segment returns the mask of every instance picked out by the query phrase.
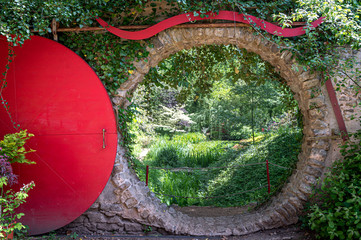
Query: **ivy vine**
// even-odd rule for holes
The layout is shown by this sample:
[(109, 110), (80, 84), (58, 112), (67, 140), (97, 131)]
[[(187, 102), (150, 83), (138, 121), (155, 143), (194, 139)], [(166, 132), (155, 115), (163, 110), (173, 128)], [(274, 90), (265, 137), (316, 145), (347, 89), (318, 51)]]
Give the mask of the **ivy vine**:
[[(290, 27), (293, 21), (304, 21), (307, 25), (305, 35), (291, 38), (282, 38), (270, 35), (253, 26), (256, 34), (261, 34), (266, 38), (278, 44), (281, 48), (291, 51), (303, 68), (315, 72), (327, 72), (331, 77), (338, 76), (353, 82), (351, 86), (358, 94), (360, 90), (360, 70), (354, 68), (356, 63), (351, 50), (350, 58), (342, 60), (344, 48), (355, 50), (361, 48), (361, 3), (356, 0), (272, 0), (252, 1), (230, 0), (167, 0), (160, 4), (156, 1), (146, 0), (137, 0), (133, 1), (121, 0), (114, 1), (108, 0), (68, 0), (62, 1), (58, 0), (38, 1), (34, 0), (10, 1), (1, 0), (0, 11), (0, 34), (6, 36), (7, 40), (15, 45), (21, 45), (34, 34), (51, 37), (51, 23), (54, 18), (59, 23), (59, 27), (73, 27), (98, 26), (94, 16), (101, 17), (112, 25), (134, 25), (155, 24), (160, 17), (166, 18), (186, 12), (192, 12), (199, 11), (200, 15), (204, 16), (209, 12), (217, 12), (221, 10), (230, 10), (252, 15), (268, 21), (277, 21), (285, 27)], [(110, 95), (114, 94), (121, 84), (126, 81), (135, 69), (131, 62), (146, 59), (148, 53), (146, 49), (149, 45), (149, 41), (125, 41), (109, 33), (99, 32), (80, 32), (78, 33), (66, 33), (60, 34), (60, 42), (73, 50), (89, 63), (103, 82)], [(308, 24), (321, 16), (327, 17), (325, 22), (315, 30)], [(126, 122), (129, 118), (121, 115), (133, 112), (123, 109), (119, 111), (122, 130), (126, 130)], [(5, 86), (6, 74), (2, 78), (2, 86)], [(341, 81), (338, 88), (346, 83)], [(1, 100), (4, 106), (5, 101)]]

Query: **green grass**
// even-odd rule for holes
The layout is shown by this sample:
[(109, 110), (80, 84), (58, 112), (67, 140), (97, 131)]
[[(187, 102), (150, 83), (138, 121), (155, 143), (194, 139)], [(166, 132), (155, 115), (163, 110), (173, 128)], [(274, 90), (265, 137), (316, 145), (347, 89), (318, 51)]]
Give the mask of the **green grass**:
[[(265, 163), (266, 159), (273, 163), (290, 168), (294, 168), (300, 151), (302, 134), (300, 130), (290, 130), (272, 134), (264, 138), (259, 138), (255, 145), (248, 141), (237, 142), (233, 141), (188, 141), (188, 137), (177, 137), (172, 139), (160, 138), (150, 146), (150, 150), (143, 162), (136, 161), (135, 167), (140, 179), (145, 181), (145, 166), (150, 165), (149, 187), (154, 192), (178, 196), (194, 197), (215, 196), (224, 196), (257, 188), (267, 186), (266, 164), (251, 166), (237, 166), (242, 164), (255, 163)], [(160, 200), (167, 204), (177, 204), (181, 206), (195, 205), (204, 206), (241, 206), (253, 202), (263, 203), (280, 190), (290, 175), (292, 170), (283, 169), (270, 165), (271, 195), (267, 193), (267, 187), (251, 192), (227, 197), (207, 199), (203, 198), (197, 199), (177, 198), (159, 195)], [(178, 172), (173, 172), (165, 170), (152, 169), (152, 167), (176, 168), (183, 167), (220, 167), (229, 166), (224, 169), (214, 169), (206, 171)], [(242, 148), (234, 148), (235, 144), (242, 145)]]

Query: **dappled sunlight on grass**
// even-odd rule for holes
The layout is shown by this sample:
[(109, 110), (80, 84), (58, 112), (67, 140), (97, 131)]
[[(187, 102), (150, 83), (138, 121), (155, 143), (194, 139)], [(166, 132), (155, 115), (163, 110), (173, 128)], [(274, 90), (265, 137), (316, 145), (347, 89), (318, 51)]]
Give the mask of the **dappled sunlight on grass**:
[[(205, 206), (240, 206), (255, 202), (262, 203), (266, 201), (283, 186), (296, 164), (301, 145), (302, 134), (300, 129), (291, 129), (282, 132), (256, 136), (254, 145), (252, 138), (239, 141), (212, 141), (198, 140), (194, 143), (185, 141), (186, 138), (179, 137), (175, 140), (161, 138), (150, 146), (150, 150), (143, 162), (136, 161), (136, 171), (141, 179), (145, 181), (145, 165), (150, 165), (149, 185), (150, 189), (159, 194), (159, 198), (168, 205), (175, 204), (182, 206), (194, 205)], [(266, 160), (290, 169), (279, 168), (270, 164), (271, 196), (267, 191)], [(176, 168), (176, 172), (160, 169), (154, 168)], [(235, 145), (241, 143), (244, 147), (240, 149), (234, 149)], [(208, 168), (195, 170), (190, 168)], [(201, 198), (203, 197), (217, 197), (215, 198)], [(177, 196), (194, 198), (181, 198)], [(248, 165), (254, 163), (258, 165)], [(246, 192), (254, 189), (258, 190)], [(236, 193), (247, 192), (242, 194)]]

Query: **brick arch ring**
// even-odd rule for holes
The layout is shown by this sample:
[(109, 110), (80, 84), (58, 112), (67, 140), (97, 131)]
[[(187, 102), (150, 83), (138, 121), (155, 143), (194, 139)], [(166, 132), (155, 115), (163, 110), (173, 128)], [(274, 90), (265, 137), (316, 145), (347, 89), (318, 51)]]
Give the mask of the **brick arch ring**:
[[(257, 210), (239, 215), (224, 217), (191, 217), (161, 203), (159, 199), (145, 185), (128, 166), (125, 151), (120, 145), (112, 174), (104, 190), (92, 207), (68, 227), (81, 227), (89, 232), (110, 231), (116, 231), (131, 232), (131, 226), (138, 224), (150, 226), (175, 234), (204, 235), (213, 236), (242, 235), (266, 229), (271, 229), (296, 223), (300, 212), (311, 193), (312, 187), (325, 170), (326, 159), (332, 158), (330, 151), (338, 142), (329, 138), (332, 133), (330, 119), (333, 116), (330, 109), (327, 93), (322, 85), (319, 77), (301, 68), (293, 58), (291, 53), (286, 50), (281, 52), (279, 46), (265, 39), (260, 35), (255, 35), (252, 29), (240, 27), (230, 28), (168, 29), (151, 38), (154, 48), (148, 48), (150, 53), (147, 60), (134, 63), (136, 69), (130, 76), (127, 82), (122, 84), (113, 100), (113, 105), (125, 107), (129, 104), (126, 99), (136, 88), (151, 67), (155, 67), (160, 61), (181, 50), (197, 46), (214, 44), (223, 45), (231, 44), (257, 54), (264, 60), (270, 63), (280, 74), (289, 86), (298, 102), (303, 115), (304, 127), (303, 131), (302, 150), (298, 157), (297, 168), (279, 193), (270, 199), (266, 205)], [(132, 225), (123, 224), (129, 221)], [(108, 224), (105, 229), (104, 223)]]

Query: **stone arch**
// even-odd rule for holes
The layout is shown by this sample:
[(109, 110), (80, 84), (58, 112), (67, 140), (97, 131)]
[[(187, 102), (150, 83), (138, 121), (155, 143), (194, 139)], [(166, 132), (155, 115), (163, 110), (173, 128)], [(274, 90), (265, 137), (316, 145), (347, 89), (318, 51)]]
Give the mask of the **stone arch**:
[(267, 40), (260, 35), (255, 35), (249, 28), (231, 28), (169, 29), (150, 39), (155, 48), (148, 48), (150, 53), (146, 61), (135, 62), (136, 69), (126, 82), (122, 84), (113, 100), (114, 105), (127, 107), (126, 95), (134, 91), (150, 68), (156, 66), (160, 61), (181, 50), (206, 44), (232, 44), (258, 54), (264, 60), (272, 64), (291, 88), (302, 112), (304, 124), (302, 150), (298, 157), (297, 168), (284, 186), (281, 192), (272, 198), (267, 205), (255, 211), (230, 217), (191, 217), (161, 203), (128, 166), (123, 147), (119, 145), (118, 152), (113, 171), (108, 183), (103, 192), (89, 210), (67, 227), (75, 228), (84, 232), (115, 232), (128, 233), (142, 231), (142, 225), (151, 226), (158, 229), (175, 234), (206, 235), (241, 235), (265, 229), (270, 229), (296, 223), (298, 219), (298, 214), (311, 193), (312, 186), (316, 183), (316, 179), (321, 176), (324, 171), (326, 160), (332, 158), (330, 149), (337, 145), (337, 140), (331, 140), (332, 113), (328, 97), (321, 84), (319, 77), (301, 68), (293, 58), (291, 53), (287, 51), (281, 51), (277, 45)]

